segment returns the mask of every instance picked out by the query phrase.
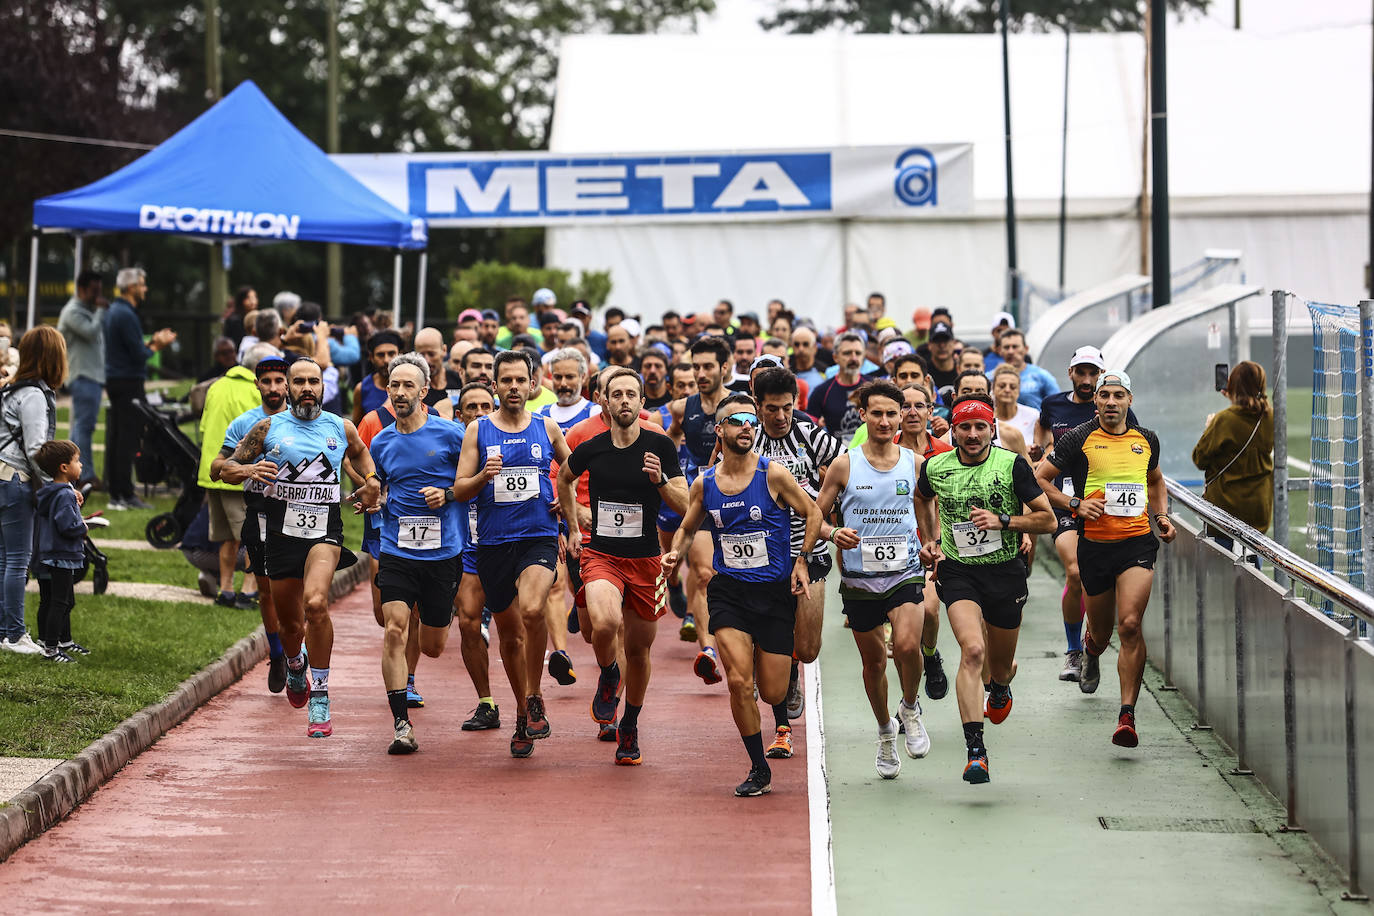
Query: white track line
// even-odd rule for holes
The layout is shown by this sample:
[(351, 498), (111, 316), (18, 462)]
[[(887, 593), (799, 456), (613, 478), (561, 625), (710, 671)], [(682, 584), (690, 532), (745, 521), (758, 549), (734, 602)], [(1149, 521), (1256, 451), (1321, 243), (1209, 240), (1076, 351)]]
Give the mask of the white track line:
[(806, 721), (806, 742), (810, 839), (811, 886), (811, 911), (814, 916), (833, 916), (837, 913), (827, 771), (825, 759), (823, 714), (821, 691), (820, 660), (804, 665), (807, 700)]
[(1288, 459), (1288, 465), (1308, 475), (1311, 475), (1311, 467), (1309, 463), (1290, 456)]

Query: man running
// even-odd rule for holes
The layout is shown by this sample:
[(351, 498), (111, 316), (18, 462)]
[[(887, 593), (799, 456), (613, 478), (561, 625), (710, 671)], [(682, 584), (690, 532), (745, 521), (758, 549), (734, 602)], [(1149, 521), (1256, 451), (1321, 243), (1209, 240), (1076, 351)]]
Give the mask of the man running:
[[(1030, 458), (1028, 444), (1017, 428), (1007, 422), (997, 420), (992, 430), (992, 445), (1001, 447), (1019, 454), (1029, 462)], [(970, 395), (977, 395), (990, 398), (990, 383), (988, 377), (980, 370), (975, 369), (961, 373), (956, 380), (955, 391), (955, 398)]]
[(386, 496), (380, 515), (381, 554), (377, 579), (385, 628), (381, 671), (395, 730), (388, 754), (409, 754), (419, 749), (409, 717), (408, 695), (413, 689), (413, 674), (408, 674), (407, 646), (413, 610), (418, 611), (419, 651), (432, 658), (440, 657), (447, 641), (458, 585), (467, 518), (460, 510), (450, 485), (462, 448), (464, 427), (429, 414), (425, 404), (430, 374), (423, 359), (408, 354), (395, 358), (389, 370), (388, 395), (395, 422), (375, 435), (369, 449)]
[[(771, 772), (762, 741), (760, 716), (753, 689), (770, 706), (784, 701), (795, 636), (796, 596), (805, 596), (810, 590), (807, 558), (813, 551), (821, 523), (820, 510), (784, 467), (753, 452), (758, 416), (752, 397), (732, 394), (717, 405), (715, 431), (725, 446), (719, 464), (706, 468), (691, 489), (684, 519), (662, 563), (667, 574), (676, 569), (707, 514), (711, 515), (714, 575), (707, 587), (711, 629), (718, 642), (728, 677), (732, 714), (751, 761), (749, 775), (734, 791), (737, 797), (759, 796), (771, 792)], [(791, 517), (789, 510), (805, 518), (803, 542), (798, 556), (793, 560), (790, 543)]]
[(921, 565), (914, 486), (924, 459), (894, 442), (900, 428), (904, 397), (891, 382), (877, 381), (862, 387), (856, 396), (869, 438), (858, 448), (839, 455), (829, 467), (820, 491), (819, 505), (827, 510), (837, 502), (842, 526), (831, 532), (831, 540), (841, 548), (841, 594), (847, 619), (860, 655), (864, 687), (878, 725), (877, 773), (886, 780), (898, 776), (902, 763), (894, 748), (900, 722), (890, 714), (887, 685), (887, 651), (882, 624), (891, 623), (893, 654), (903, 695), (898, 712), (905, 735), (905, 751), (911, 758), (923, 758), (930, 750), (930, 741), (922, 722), (918, 695), (922, 666), (921, 640), (924, 575)]
[[(288, 376), (288, 410), (257, 422), (220, 469), (223, 481), (240, 484), (252, 478), (271, 486), (267, 493), (267, 535), (264, 548), (265, 566), (279, 623), (286, 664), (286, 695), (297, 709), (308, 704), (307, 737), (328, 737), (332, 732), (328, 684), (334, 632), (329, 614), (329, 589), (335, 570), (341, 566), (342, 522), (340, 507), (340, 469), (345, 454), (363, 481), (355, 496), (364, 511), (377, 511), (380, 489), (373, 463), (352, 422), (322, 411), (323, 371), (312, 358), (300, 358), (290, 365)], [(348, 552), (342, 565), (350, 565), (356, 558)]]
[(386, 389), (388, 368), (392, 359), (399, 355), (402, 342), (400, 335), (395, 330), (385, 329), (368, 336), (366, 347), (371, 370), (353, 389), (352, 420), (358, 426), (368, 413), (387, 403)]
[(837, 339), (834, 351), (838, 372), (812, 390), (808, 399), (808, 412), (819, 420), (826, 430), (847, 445), (861, 424), (857, 409), (850, 399), (864, 379), (861, 373), (865, 356), (865, 339), (856, 333), (844, 333)]
[[(558, 473), (558, 491), (568, 527), (567, 544), (570, 556), (578, 557), (594, 651), (601, 674), (592, 702), (592, 717), (600, 724), (614, 723), (621, 672), (616, 658), (615, 633), (623, 624), (625, 659), (625, 710), (619, 722), (615, 764), (636, 766), (642, 762), (637, 726), (650, 675), (650, 652), (659, 619), (666, 609), (656, 593), (661, 570), (656, 521), (661, 501), (681, 512), (687, 507), (687, 489), (670, 438), (640, 428), (640, 414), (644, 401), (642, 379), (631, 370), (612, 370), (604, 387), (605, 413), (611, 417), (609, 429), (580, 443)], [(587, 473), (591, 515), (588, 544), (584, 549), (573, 484)]]
[[(951, 629), (962, 650), (955, 690), (969, 756), (962, 778), (969, 783), (986, 783), (990, 777), (983, 728), (984, 717), (1000, 725), (1012, 709), (1010, 682), (1024, 604), (1028, 596), (1028, 567), (1022, 556), (1032, 535), (1052, 531), (1054, 520), (1050, 505), (1025, 458), (991, 443), (995, 420), (991, 399), (984, 395), (968, 395), (954, 400), (951, 421), (955, 449), (934, 456), (922, 465), (917, 483), (922, 562), (934, 571), (938, 596), (945, 605)], [(982, 671), (986, 659), (991, 673), (990, 693), (983, 709)], [(1019, 514), (1024, 505), (1031, 512)]]
[[(518, 711), (511, 746), (512, 757), (530, 757), (534, 740), (548, 737), (552, 730), (546, 717), (540, 684), (547, 633), (543, 612), (554, 580), (558, 553), (558, 530), (550, 469), (551, 460), (567, 461), (568, 451), (561, 432), (553, 419), (533, 416), (526, 408), (534, 378), (534, 365), (522, 351), (502, 351), (494, 359), (498, 410), (468, 426), (454, 485), (455, 499), (476, 499), (478, 508), (478, 575), (489, 606), (496, 613), (518, 618), (510, 622), (524, 633), (515, 639), (526, 661), (523, 672), (509, 670)], [(503, 660), (508, 644), (502, 639)]]
[[(271, 349), (273, 355), (263, 356), (254, 367), (257, 387), (262, 399), (261, 405), (238, 416), (228, 425), (220, 454), (212, 462), (210, 473), (212, 479), (219, 480), (226, 460), (233, 454), (239, 443), (257, 423), (286, 409), (288, 364)], [(245, 517), (241, 532), (241, 540), (247, 553), (252, 571), (266, 583), (265, 560), (263, 551), (266, 528), (265, 493), (269, 484), (250, 477), (244, 484)], [(281, 693), (286, 685), (286, 661), (280, 637), (278, 620), (270, 586), (259, 590), (259, 609), (269, 647), (268, 689), (273, 693)]]
[[(795, 407), (799, 391), (796, 376), (785, 368), (768, 368), (754, 374), (752, 381), (761, 422), (757, 445), (758, 454), (783, 465), (812, 500), (818, 497), (826, 470), (844, 450), (842, 443), (803, 414), (798, 417)], [(807, 594), (797, 597), (794, 642), (795, 654), (790, 667), (788, 692), (784, 702), (773, 707), (775, 736), (767, 751), (770, 758), (790, 758), (793, 750), (790, 721), (800, 718), (804, 709), (804, 698), (799, 679), (799, 663), (813, 663), (819, 654), (825, 598), (824, 580), (833, 566), (825, 538), (829, 533), (823, 524), (822, 536), (807, 559), (808, 575), (812, 587)], [(791, 532), (791, 549), (794, 557), (799, 556), (804, 536), (804, 518), (793, 516)]]
[(435, 409), (441, 417), (451, 420), (454, 415), (454, 406), (447, 390), (450, 387), (459, 387), (457, 379), (449, 380), (446, 364), (447, 348), (445, 347), (443, 334), (437, 329), (427, 326), (416, 333), (413, 344), (415, 352), (426, 361), (429, 368), (430, 376), (425, 403)]
[[(1168, 499), (1165, 478), (1159, 467), (1158, 435), (1127, 418), (1132, 403), (1131, 380), (1124, 371), (1106, 371), (1097, 380), (1095, 399), (1097, 417), (1062, 436), (1036, 474), (1052, 504), (1075, 512), (1078, 518), (1078, 566), (1087, 603), (1087, 628), (1084, 665), (1078, 686), (1083, 693), (1095, 693), (1100, 683), (1100, 657), (1108, 646), (1114, 621), (1121, 641), (1118, 662), (1121, 705), (1112, 744), (1134, 748), (1139, 742), (1134, 714), (1147, 654), (1140, 623), (1151, 593), (1158, 542), (1149, 523), (1153, 517), (1161, 540), (1169, 544), (1177, 534), (1167, 515)], [(1069, 498), (1052, 482), (1058, 471), (1068, 473), (1082, 498)]]
[[(716, 444), (716, 408), (730, 393), (724, 386), (725, 375), (731, 364), (731, 349), (724, 340), (716, 337), (702, 337), (690, 349), (691, 361), (697, 384), (697, 393), (668, 404), (672, 420), (668, 433), (675, 441), (680, 437), (697, 468), (709, 467)], [(707, 593), (714, 568), (711, 538), (709, 532), (694, 532), (696, 537), (689, 547), (688, 573), (692, 586), (688, 591), (688, 609), (680, 634), (684, 641), (697, 640), (701, 648), (692, 669), (709, 686), (720, 682), (716, 642), (711, 633)]]

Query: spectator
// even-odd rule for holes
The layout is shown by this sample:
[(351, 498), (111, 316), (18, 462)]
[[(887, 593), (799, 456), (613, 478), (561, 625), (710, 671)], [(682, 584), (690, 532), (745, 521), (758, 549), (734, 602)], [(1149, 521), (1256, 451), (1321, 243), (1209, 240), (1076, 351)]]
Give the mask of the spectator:
[[(230, 369), (236, 367), (239, 363), (234, 342), (228, 337), (223, 336), (216, 339), (213, 349), (212, 363), (210, 367), (198, 377), (197, 382), (203, 382), (223, 377)], [(251, 339), (245, 334), (244, 340)]]
[(241, 362), (249, 349), (258, 343), (266, 343), (278, 350), (282, 349), (281, 331), (283, 326), (280, 313), (273, 309), (258, 309), (253, 324), (253, 334), (245, 336), (240, 343), (236, 356), (237, 361)]
[(321, 306), (317, 303), (308, 301), (301, 304), (295, 313), (296, 322), (301, 323), (304, 330), (313, 331), (319, 326), (319, 334), (328, 347), (331, 362), (335, 367), (354, 366), (361, 358), (361, 348), (358, 341), (356, 328), (351, 325), (339, 328), (338, 334), (323, 319)]
[(106, 462), (106, 485), (109, 495), (108, 510), (151, 509), (149, 505), (134, 494), (133, 460), (140, 443), (143, 427), (142, 415), (133, 402), (144, 399), (148, 359), (175, 340), (177, 335), (169, 327), (158, 330), (146, 345), (137, 310), (146, 298), (148, 287), (143, 268), (125, 267), (117, 274), (116, 283), (120, 295), (111, 304), (104, 318), (104, 331), (106, 355), (106, 388), (110, 403), (107, 413)]
[(99, 273), (85, 270), (78, 276), (76, 294), (62, 309), (57, 327), (65, 339), (68, 355), (68, 389), (71, 395), (71, 434), (83, 460), (84, 480), (78, 482), (78, 486), (96, 479), (92, 445), (93, 431), (98, 420), (105, 381), (105, 351), (103, 327), (103, 310), (107, 305), (102, 292), (103, 281)]
[(42, 650), (27, 632), (24, 619), (24, 596), (28, 569), (33, 547), (34, 521), (34, 481), (45, 484), (51, 479), (35, 460), (42, 445), (54, 438), (56, 426), (56, 390), (68, 372), (65, 340), (55, 328), (42, 324), (27, 331), (19, 343), (20, 361), (15, 380), (0, 392), (0, 576), (0, 649), (21, 654), (39, 654)]
[[(211, 541), (209, 537), (209, 514), (207, 505), (203, 503), (182, 537), (179, 547), (184, 557), (198, 572), (198, 585), (200, 593), (208, 598), (215, 598), (219, 565), (219, 544)], [(248, 562), (246, 548), (241, 547), (234, 566), (237, 571), (248, 571)]]
[(283, 291), (276, 294), (273, 299), (273, 308), (279, 313), (282, 327), (288, 327), (294, 322), (296, 310), (301, 306), (301, 297), (293, 292)]
[[(1254, 361), (1243, 361), (1232, 369), (1223, 392), (1230, 402), (1229, 407), (1208, 417), (1205, 430), (1192, 453), (1192, 461), (1203, 473), (1205, 481), (1204, 499), (1262, 532), (1270, 527), (1273, 509), (1273, 453), (1274, 437), (1272, 408), (1266, 394), (1266, 377), (1264, 369)], [(1217, 537), (1228, 549), (1232, 546), (1229, 538)]]
[(6, 384), (14, 378), (17, 371), (19, 359), (17, 348), (11, 345), (12, 339), (12, 333), (8, 322), (0, 320), (0, 385)]
[(74, 574), (84, 567), (84, 542), (87, 526), (80, 509), (82, 500), (72, 484), (81, 477), (82, 464), (76, 444), (66, 439), (44, 442), (36, 454), (37, 464), (52, 480), (38, 491), (36, 499), (39, 605), (37, 615), (39, 642), (50, 662), (73, 663), (73, 656), (88, 654), (88, 650), (73, 641), (70, 618), (74, 603)]
[(242, 286), (235, 293), (231, 307), (224, 317), (222, 330), (223, 336), (230, 338), (236, 347), (245, 335), (245, 317), (248, 313), (257, 309), (258, 299), (256, 292), (251, 286)]
[(1019, 402), (1038, 410), (1044, 398), (1059, 391), (1057, 382), (1051, 373), (1044, 369), (1028, 362), (1024, 334), (1016, 328), (1008, 328), (1002, 331), (999, 341), (999, 352), (1004, 362), (1019, 372), (1021, 380), (1021, 390)]

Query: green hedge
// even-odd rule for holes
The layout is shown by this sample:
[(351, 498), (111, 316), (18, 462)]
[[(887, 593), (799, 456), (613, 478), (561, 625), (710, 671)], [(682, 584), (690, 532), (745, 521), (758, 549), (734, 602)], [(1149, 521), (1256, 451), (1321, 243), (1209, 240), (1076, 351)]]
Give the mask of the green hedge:
[(549, 288), (554, 292), (560, 307), (565, 308), (577, 299), (585, 299), (594, 310), (604, 306), (612, 288), (610, 271), (584, 271), (575, 284), (569, 271), (553, 268), (531, 267), (515, 264), (492, 262), (479, 262), (467, 268), (451, 272), (446, 304), (449, 317), (455, 317), (466, 308), (493, 309), (503, 316), (506, 299), (516, 295), (529, 301), (536, 289)]

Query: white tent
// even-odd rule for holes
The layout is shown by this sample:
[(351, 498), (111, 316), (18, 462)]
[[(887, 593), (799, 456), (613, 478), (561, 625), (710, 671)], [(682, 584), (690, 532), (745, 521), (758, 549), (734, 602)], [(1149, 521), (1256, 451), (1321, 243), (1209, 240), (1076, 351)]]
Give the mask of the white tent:
[[(1000, 43), (998, 36), (881, 36), (830, 34), (707, 39), (694, 36), (587, 36), (567, 39), (562, 48), (550, 149), (557, 152), (644, 152), (973, 142), (975, 214), (943, 220), (549, 228), (548, 262), (564, 268), (612, 270), (614, 303), (653, 317), (668, 308), (696, 312), (723, 297), (751, 310), (778, 296), (801, 314), (834, 324), (841, 303), (881, 289), (900, 321), (916, 306), (949, 305), (967, 328), (983, 328), (1004, 297), (1006, 267)], [(1173, 29), (1170, 39), (1169, 137), (1174, 266), (1194, 261), (1206, 248), (1240, 248), (1248, 281), (1292, 289), (1309, 298), (1348, 302), (1360, 296), (1367, 246), (1371, 30), (1367, 25), (1265, 38), (1245, 33)], [(1076, 290), (1141, 268), (1141, 225), (1136, 207), (1142, 180), (1144, 45), (1140, 35), (1083, 34), (1071, 39), (1067, 288)], [(1027, 34), (1010, 39), (1015, 172), (1021, 269), (1035, 282), (1051, 286), (1056, 278), (1064, 38), (1058, 34)]]

